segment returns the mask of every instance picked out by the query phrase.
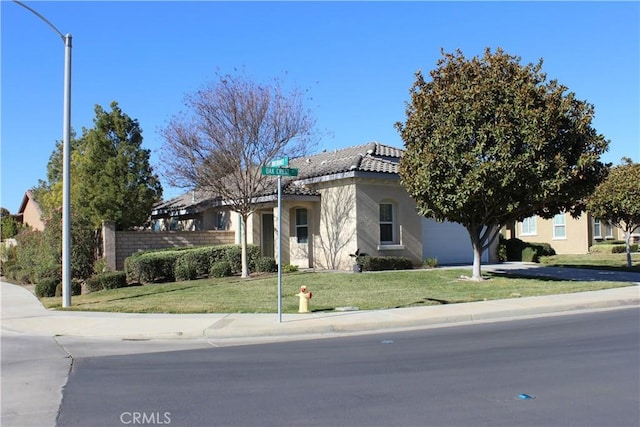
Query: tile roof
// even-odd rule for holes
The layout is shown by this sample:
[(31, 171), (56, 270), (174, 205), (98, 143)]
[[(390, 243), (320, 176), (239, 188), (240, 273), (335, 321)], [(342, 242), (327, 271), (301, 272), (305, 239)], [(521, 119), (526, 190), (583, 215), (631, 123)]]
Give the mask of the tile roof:
[(403, 150), (375, 142), (331, 151), (325, 151), (315, 155), (291, 159), (290, 166), (299, 169), (297, 180), (354, 171), (387, 173), (394, 174), (398, 173), (398, 163)]
[[(386, 174), (398, 174), (399, 160), (404, 150), (374, 142), (335, 150), (327, 150), (313, 155), (290, 159), (289, 167), (299, 169), (298, 177), (283, 177), (283, 194), (288, 195), (317, 196), (319, 192), (303, 184), (305, 180), (320, 177), (352, 172), (364, 172)], [(154, 207), (155, 212), (184, 209), (192, 211), (199, 211), (213, 205), (215, 199), (203, 192), (196, 192), (195, 196), (190, 192), (159, 204)], [(262, 194), (262, 196), (269, 196), (276, 193), (276, 177), (272, 177), (272, 182)]]

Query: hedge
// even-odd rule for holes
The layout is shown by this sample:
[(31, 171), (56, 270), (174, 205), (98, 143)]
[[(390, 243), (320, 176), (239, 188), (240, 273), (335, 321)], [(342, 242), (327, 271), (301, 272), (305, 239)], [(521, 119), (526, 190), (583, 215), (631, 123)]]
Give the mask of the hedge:
[[(231, 274), (241, 273), (242, 265), (242, 256), (241, 245), (219, 245), (217, 246), (181, 248), (173, 250), (169, 249), (154, 251), (139, 252), (125, 259), (125, 269), (127, 280), (131, 282), (147, 283), (192, 280), (200, 278), (210, 277), (211, 266), (217, 262), (227, 262), (231, 269)], [(257, 261), (261, 257), (260, 248), (255, 245), (248, 245), (248, 255), (249, 269), (255, 272)]]
[(107, 290), (120, 288), (128, 286), (126, 273), (122, 272), (107, 272), (93, 276), (86, 280), (85, 284), (89, 292), (96, 292), (102, 290)]
[(507, 240), (501, 238), (500, 246), (505, 248), (504, 251), (501, 247), (498, 251), (503, 253), (506, 249), (506, 254), (507, 261), (538, 262), (541, 256), (551, 256), (556, 254), (555, 250), (547, 243), (543, 243), (525, 242), (516, 238), (512, 238)]
[[(611, 254), (620, 253), (626, 253), (626, 244), (606, 244), (597, 244), (590, 247), (589, 250), (590, 253), (607, 253)], [(630, 244), (630, 252), (638, 252), (639, 244)]]
[(396, 270), (402, 270), (413, 269), (413, 263), (409, 258), (405, 257), (385, 256), (387, 257), (371, 256), (364, 256), (362, 259), (362, 267), (363, 271), (373, 271)]

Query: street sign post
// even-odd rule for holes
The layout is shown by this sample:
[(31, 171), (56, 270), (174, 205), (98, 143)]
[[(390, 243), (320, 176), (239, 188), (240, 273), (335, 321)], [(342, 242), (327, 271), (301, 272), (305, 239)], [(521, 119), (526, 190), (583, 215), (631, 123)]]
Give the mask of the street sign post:
[(284, 157), (272, 161), (269, 166), (262, 166), (261, 171), (262, 175), (277, 176), (278, 182), (277, 202), (278, 204), (278, 218), (277, 255), (278, 259), (277, 292), (278, 321), (282, 323), (282, 254), (281, 250), (282, 246), (281, 241), (282, 217), (282, 205), (281, 201), (282, 181), (282, 176), (293, 177), (298, 175), (298, 168), (289, 168), (289, 157)]

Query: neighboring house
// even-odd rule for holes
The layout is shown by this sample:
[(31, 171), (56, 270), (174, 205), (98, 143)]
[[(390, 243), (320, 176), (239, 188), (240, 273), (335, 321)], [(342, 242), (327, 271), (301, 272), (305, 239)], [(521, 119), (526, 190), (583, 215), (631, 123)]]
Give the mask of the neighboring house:
[(45, 227), (42, 217), (43, 215), (40, 206), (34, 199), (32, 191), (28, 190), (25, 194), (17, 214), (15, 216), (17, 220), (26, 226), (28, 226), (35, 230), (43, 231)]
[[(551, 219), (546, 219), (536, 216), (529, 217), (523, 221), (515, 223), (509, 230), (511, 235), (526, 242), (547, 243), (551, 245), (557, 254), (587, 254), (592, 245), (609, 240), (624, 240), (624, 232), (620, 229), (585, 212), (577, 219), (572, 218), (570, 214), (564, 213), (556, 215)], [(632, 242), (638, 240), (640, 230), (636, 230), (636, 233), (632, 234)]]
[[(428, 220), (416, 214), (416, 204), (400, 184), (398, 166), (403, 150), (374, 142), (338, 150), (325, 151), (319, 154), (290, 160), (289, 167), (300, 170), (297, 177), (282, 177), (282, 262), (306, 268), (349, 269), (354, 261), (349, 255), (358, 250), (371, 256), (401, 256), (410, 258), (416, 265), (421, 265), (426, 257), (437, 258), (439, 264), (472, 263), (473, 253), (467, 231), (458, 224)], [(240, 242), (239, 228), (240, 218), (237, 213), (230, 212), (224, 201), (201, 192), (193, 192), (162, 203), (155, 207), (151, 216), (154, 230), (233, 230), (236, 234), (236, 242)], [(248, 243), (260, 245), (263, 256), (275, 257), (278, 219), (276, 178), (271, 189), (257, 198), (258, 206), (248, 221)], [(484, 253), (483, 262), (490, 261), (489, 254)]]

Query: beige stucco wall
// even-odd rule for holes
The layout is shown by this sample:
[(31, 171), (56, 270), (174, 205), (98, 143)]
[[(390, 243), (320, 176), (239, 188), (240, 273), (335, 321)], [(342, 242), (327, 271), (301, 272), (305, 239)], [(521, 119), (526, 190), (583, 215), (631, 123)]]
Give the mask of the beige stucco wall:
[(23, 213), (23, 224), (27, 225), (33, 228), (33, 229), (41, 231), (44, 230), (45, 225), (42, 219), (42, 214), (40, 209), (36, 202), (29, 198), (25, 206)]
[[(589, 247), (598, 241), (603, 239), (594, 239), (593, 234), (593, 220), (591, 216), (584, 212), (577, 220), (573, 218), (565, 212), (566, 238), (554, 238), (553, 227), (553, 219), (536, 218), (536, 231), (535, 235), (522, 235), (522, 222), (516, 223), (515, 233), (517, 238), (527, 242), (549, 243), (558, 254), (585, 254), (589, 252)], [(623, 239), (623, 233), (614, 226), (612, 235), (605, 238), (610, 239), (619, 240)], [(602, 229), (603, 235), (605, 226), (603, 222)]]
[(355, 252), (357, 248), (356, 207), (356, 188), (354, 180), (345, 180), (340, 185), (329, 187), (319, 188), (322, 202), (314, 219), (314, 223), (317, 228), (314, 234), (314, 260), (316, 268), (345, 270), (351, 268), (354, 260), (348, 255)]
[[(395, 180), (390, 180), (386, 182), (373, 182), (366, 180), (359, 180), (357, 184), (357, 241), (361, 251), (374, 256), (400, 256), (409, 258), (418, 266), (422, 261), (422, 226), (421, 217), (416, 214), (416, 205), (404, 188), (400, 186), (399, 181)], [(391, 203), (394, 207), (394, 244), (381, 246), (379, 239), (379, 203)]]

